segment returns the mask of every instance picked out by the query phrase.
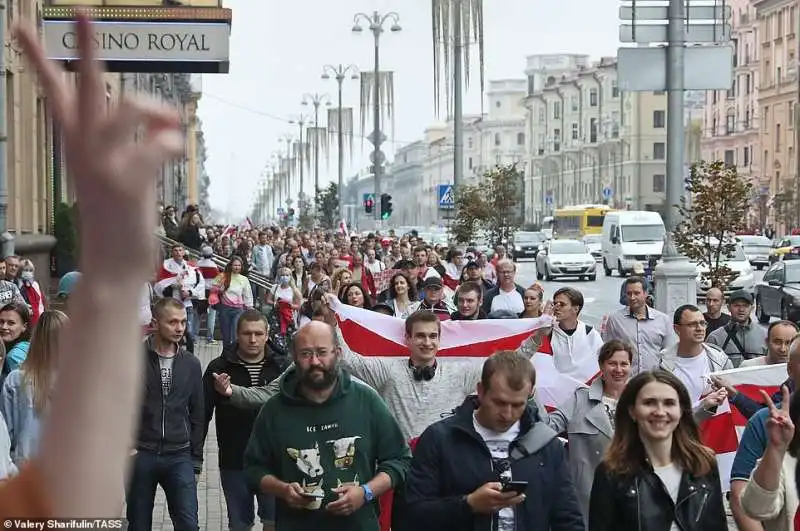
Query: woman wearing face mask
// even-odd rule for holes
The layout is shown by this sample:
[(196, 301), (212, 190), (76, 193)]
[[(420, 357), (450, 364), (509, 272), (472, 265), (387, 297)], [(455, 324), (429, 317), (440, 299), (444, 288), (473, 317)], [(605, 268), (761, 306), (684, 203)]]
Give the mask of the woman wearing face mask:
[(614, 431), (614, 421), (618, 399), (629, 379), (633, 354), (632, 347), (618, 340), (611, 340), (600, 348), (598, 358), (601, 375), (588, 387), (577, 388), (572, 398), (549, 415), (548, 424), (558, 433), (567, 433), (569, 442), (569, 465), (581, 509), (587, 524), (589, 513), (589, 500), (595, 471), (611, 441)]
[(17, 284), (21, 294), (31, 310), (31, 327), (36, 324), (40, 315), (46, 310), (46, 300), (39, 284), (35, 279), (35, 267), (31, 260), (27, 259), (23, 259), (20, 264), (17, 280)]
[(305, 296), (302, 291), (307, 284), (308, 275), (306, 270), (305, 263), (302, 257), (298, 256), (293, 261), (291, 269), (291, 275), (294, 285), (301, 290), (301, 295)]
[(616, 408), (614, 436), (606, 454), (596, 470), (591, 492), (589, 514), (589, 531), (643, 531), (648, 530), (691, 531), (728, 531), (715, 453), (701, 444), (688, 392), (680, 380), (666, 370), (639, 373), (623, 390)]
[(300, 310), (302, 303), (302, 295), (292, 279), (292, 271), (286, 267), (281, 267), (278, 271), (278, 286), (274, 294), (269, 296), (275, 306), (279, 321), (280, 336), (292, 335), (297, 327), (296, 312)]

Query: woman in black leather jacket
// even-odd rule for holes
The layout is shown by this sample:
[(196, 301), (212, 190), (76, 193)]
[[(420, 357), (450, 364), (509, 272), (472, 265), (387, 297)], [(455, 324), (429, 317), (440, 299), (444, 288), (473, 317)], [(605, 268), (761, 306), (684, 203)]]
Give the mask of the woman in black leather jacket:
[(605, 457), (597, 469), (592, 487), (589, 514), (589, 531), (728, 531), (715, 453), (701, 444), (688, 393), (682, 382), (669, 372), (657, 370), (640, 374), (630, 381), (620, 397), (616, 410), (615, 433)]

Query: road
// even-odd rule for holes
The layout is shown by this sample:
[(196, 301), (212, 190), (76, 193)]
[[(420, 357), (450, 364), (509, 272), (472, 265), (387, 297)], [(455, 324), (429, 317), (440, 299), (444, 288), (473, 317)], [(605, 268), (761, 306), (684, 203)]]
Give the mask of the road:
[[(623, 279), (616, 275), (609, 277), (605, 276), (602, 269), (598, 264), (597, 281), (582, 281), (575, 279), (569, 279), (550, 281), (538, 281), (544, 286), (546, 299), (552, 298), (553, 293), (560, 288), (567, 286), (580, 290), (584, 296), (585, 306), (580, 316), (581, 320), (593, 326), (598, 326), (603, 316), (619, 308), (618, 300)], [(517, 283), (524, 287), (532, 285), (536, 281), (536, 268), (534, 260), (525, 260), (517, 262)], [(756, 271), (756, 277), (759, 282), (763, 276), (763, 271)], [(705, 311), (705, 306), (700, 307)]]

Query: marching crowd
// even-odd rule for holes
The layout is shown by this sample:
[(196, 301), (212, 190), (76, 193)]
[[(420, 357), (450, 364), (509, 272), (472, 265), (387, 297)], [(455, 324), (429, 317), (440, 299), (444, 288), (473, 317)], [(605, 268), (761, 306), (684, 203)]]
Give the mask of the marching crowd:
[[(3, 284), (17, 299), (0, 308), (0, 334), (5, 348), (0, 455), (6, 479), (0, 486), (0, 518), (113, 517), (122, 511), (121, 482), (126, 474), (127, 519), (131, 530), (150, 529), (156, 488), (164, 489), (175, 530), (198, 529), (196, 474), (202, 471), (203, 447), (211, 419), (216, 421), (221, 477), (231, 529), (251, 528), (257, 515), (266, 529), (338, 531), (392, 529), (715, 531), (728, 528), (716, 455), (701, 442), (698, 426), (728, 400), (748, 420), (731, 473), (731, 506), (740, 529), (793, 529), (798, 502), (795, 472), (799, 440), (800, 394), (793, 393), (800, 370), (800, 345), (797, 324), (779, 320), (764, 330), (750, 320), (753, 301), (749, 292), (730, 293), (724, 318), (722, 296), (712, 295), (705, 312), (688, 303), (667, 316), (648, 306), (644, 279), (625, 279), (626, 306), (606, 316), (598, 330), (580, 321), (584, 296), (571, 286), (546, 295), (541, 286), (517, 286), (515, 265), (501, 254), (491, 258), (471, 249), (437, 249), (412, 235), (348, 239), (330, 232), (272, 228), (257, 232), (223, 230), (172, 246), (153, 283), (144, 284), (153, 267), (149, 253), (131, 253), (129, 242), (150, 239), (155, 171), (183, 148), (177, 114), (156, 103), (133, 100), (106, 112), (101, 70), (93, 59), (92, 28), (80, 15), (76, 31), (81, 55), (77, 88), (61, 83), (60, 72), (46, 60), (34, 27), (14, 29), (20, 46), (37, 71), (63, 135), (81, 209), (81, 278), (70, 277), (66, 313), (44, 309), (33, 323), (34, 298)], [(347, 341), (335, 314), (344, 308), (402, 325), (407, 356), (364, 355)], [(439, 358), (447, 334), (477, 330), (497, 318), (531, 331), (517, 348), (465, 359)], [(744, 365), (786, 364), (788, 378), (777, 394), (748, 397), (716, 372)], [(534, 363), (543, 354), (551, 356), (554, 370), (582, 382), (565, 402), (544, 408)], [(223, 345), (205, 371), (191, 350), (205, 319), (209, 339), (215, 339), (209, 309), (217, 313)], [(224, 271), (215, 271), (206, 260), (226, 236), (231, 256)], [(275, 290), (253, 289), (246, 266), (277, 280)], [(188, 218), (199, 236), (202, 222), (196, 212)], [(187, 260), (186, 247), (200, 251), (201, 260)], [(143, 129), (144, 149), (132, 137)], [(142, 299), (137, 324), (136, 298)]]

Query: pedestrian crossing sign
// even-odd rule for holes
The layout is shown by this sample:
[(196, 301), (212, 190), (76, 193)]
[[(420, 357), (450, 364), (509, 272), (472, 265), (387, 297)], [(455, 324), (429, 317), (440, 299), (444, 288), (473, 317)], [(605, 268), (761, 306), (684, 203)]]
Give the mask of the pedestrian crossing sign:
[(455, 202), (453, 190), (453, 185), (449, 184), (445, 184), (443, 185), (439, 185), (438, 189), (439, 209), (453, 209), (455, 205)]

